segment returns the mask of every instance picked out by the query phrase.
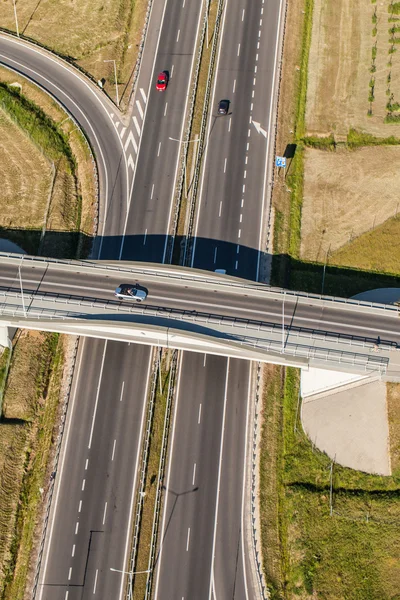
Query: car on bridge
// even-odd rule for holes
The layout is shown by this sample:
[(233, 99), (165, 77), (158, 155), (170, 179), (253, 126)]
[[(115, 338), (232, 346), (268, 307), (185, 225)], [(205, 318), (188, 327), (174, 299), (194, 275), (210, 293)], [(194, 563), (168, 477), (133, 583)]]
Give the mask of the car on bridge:
[(146, 290), (137, 284), (120, 284), (115, 290), (115, 295), (118, 299), (123, 300), (135, 300), (139, 302), (144, 301), (147, 297), (147, 290)]

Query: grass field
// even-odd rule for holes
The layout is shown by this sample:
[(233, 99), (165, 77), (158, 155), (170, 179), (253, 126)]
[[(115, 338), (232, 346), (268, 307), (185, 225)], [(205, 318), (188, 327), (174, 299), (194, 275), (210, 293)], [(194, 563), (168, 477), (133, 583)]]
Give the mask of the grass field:
[[(284, 380), (282, 368), (269, 365), (265, 373), (262, 450), (260, 467), (264, 493), (260, 497), (260, 507), (264, 520), (262, 535), (266, 574), (272, 590), (272, 599), (302, 599), (323, 598), (327, 600), (387, 600), (395, 598), (400, 585), (400, 533), (398, 527), (400, 512), (400, 480), (398, 476), (386, 477), (371, 476), (335, 465), (333, 469), (332, 517), (330, 513), (330, 459), (313, 447), (303, 432), (298, 419), (298, 373), (293, 369), (288, 369)], [(270, 479), (270, 469), (276, 466), (277, 478)], [(274, 441), (271, 449), (271, 435)]]
[[(111, 97), (115, 98), (115, 88), (113, 64), (103, 62), (107, 60), (116, 60), (120, 95), (123, 101), (127, 99), (130, 80), (136, 60), (142, 33), (148, 0), (71, 0), (26, 0), (16, 3), (20, 33), (37, 41), (63, 55), (69, 57), (88, 72), (97, 80), (106, 78), (106, 89)], [(15, 31), (14, 15), (12, 2), (3, 2), (0, 17), (0, 27)]]
[[(308, 148), (304, 149), (304, 166), (305, 170), (301, 230), (301, 250), (300, 257), (305, 260), (325, 262), (327, 253), (333, 253), (365, 232), (385, 222), (389, 216), (394, 216), (400, 209), (400, 201), (398, 192), (400, 185), (400, 173), (397, 167), (400, 160), (400, 146), (384, 146), (378, 148), (371, 146), (349, 151), (343, 150), (327, 151)], [(353, 242), (347, 257), (353, 256), (356, 262), (348, 262), (346, 266), (359, 266), (357, 250), (360, 246)], [(377, 260), (376, 255), (371, 254), (371, 261)], [(390, 244), (386, 248), (391, 259)], [(393, 228), (387, 228), (386, 238)], [(397, 240), (394, 236), (393, 241), (396, 247)], [(384, 247), (379, 254), (382, 259)]]
[(22, 600), (33, 542), (33, 535), (37, 517), (37, 510), (42, 500), (39, 488), (47, 486), (44, 480), (48, 468), (47, 462), (52, 440), (55, 414), (57, 409), (62, 368), (63, 347), (58, 335), (39, 332), (19, 332), (15, 340), (12, 360), (4, 397), (2, 418), (0, 424), (0, 478), (2, 483), (0, 489), (0, 595), (5, 600)]

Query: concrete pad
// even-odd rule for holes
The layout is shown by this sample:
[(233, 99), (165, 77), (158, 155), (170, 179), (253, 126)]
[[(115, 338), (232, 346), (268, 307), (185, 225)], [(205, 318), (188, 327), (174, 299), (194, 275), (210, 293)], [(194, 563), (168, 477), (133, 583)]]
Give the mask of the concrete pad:
[(311, 395), (316, 394), (333, 389), (339, 386), (351, 383), (357, 382), (368, 377), (369, 376), (323, 369), (310, 368), (309, 370), (301, 370), (301, 395), (303, 399)]
[(303, 399), (301, 411), (301, 418), (303, 427), (313, 444), (341, 465), (366, 472), (384, 475), (391, 475), (389, 448), (389, 434), (386, 399), (386, 384), (380, 381), (368, 381), (355, 385), (347, 386), (343, 389), (339, 388), (324, 395), (313, 396)]

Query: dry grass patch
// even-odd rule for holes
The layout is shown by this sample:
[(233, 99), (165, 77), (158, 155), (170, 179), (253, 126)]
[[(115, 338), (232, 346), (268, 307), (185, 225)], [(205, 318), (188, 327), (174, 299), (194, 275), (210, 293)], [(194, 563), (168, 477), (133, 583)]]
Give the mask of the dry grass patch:
[(0, 146), (0, 178), (2, 182), (0, 200), (0, 227), (17, 228), (26, 225), (35, 228), (41, 228), (44, 222), (48, 195), (52, 181), (51, 165), (40, 151), (18, 127), (0, 110), (0, 135), (2, 142)]
[(400, 474), (400, 384), (388, 383), (387, 386), (387, 397), (388, 413), (390, 442), (390, 450), (391, 466), (393, 474)]
[(333, 265), (353, 267), (369, 271), (389, 273), (399, 275), (400, 273), (400, 217), (394, 217), (373, 230), (365, 233), (329, 256), (329, 263)]
[(398, 166), (400, 159), (400, 147), (365, 147), (351, 152), (345, 151), (329, 152), (312, 149), (305, 149), (305, 173), (302, 215), (301, 244), (301, 259), (325, 262), (327, 251), (333, 252), (354, 238), (382, 223), (391, 216), (395, 215), (399, 204), (398, 190), (400, 185), (400, 176)]
[[(400, 124), (386, 125), (384, 121), (388, 111), (385, 106), (393, 93), (393, 102), (400, 101), (400, 56), (399, 51), (389, 54), (390, 47), (398, 48), (398, 43), (391, 44), (389, 30), (394, 24), (389, 22), (389, 0), (384, 0), (375, 4), (358, 0), (338, 0), (334, 2), (327, 0), (314, 0), (314, 16), (308, 75), (306, 122), (307, 129), (310, 133), (325, 134), (333, 132), (340, 135), (345, 134), (352, 127), (380, 136), (399, 133)], [(369, 101), (372, 93), (373, 101)]]
[[(79, 65), (91, 73), (96, 80), (107, 78), (106, 88), (111, 97), (115, 97), (113, 65), (103, 61), (113, 59), (117, 61), (119, 84), (128, 83), (135, 64), (148, 0), (54, 0), (26, 0), (17, 3), (18, 16), (20, 33), (36, 40), (59, 53), (72, 58)], [(12, 2), (3, 2), (0, 20), (0, 26), (15, 31), (15, 24)]]

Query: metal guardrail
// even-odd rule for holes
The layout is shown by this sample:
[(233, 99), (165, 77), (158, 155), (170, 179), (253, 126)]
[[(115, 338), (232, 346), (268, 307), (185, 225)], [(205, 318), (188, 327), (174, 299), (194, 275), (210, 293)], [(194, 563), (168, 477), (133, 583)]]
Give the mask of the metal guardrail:
[(62, 270), (68, 270), (75, 273), (79, 270), (90, 273), (90, 271), (101, 273), (106, 276), (110, 274), (152, 277), (178, 282), (195, 282), (202, 285), (210, 283), (222, 288), (241, 290), (249, 294), (256, 295), (262, 293), (271, 297), (275, 297), (282, 301), (282, 296), (289, 301), (295, 301), (323, 307), (336, 304), (348, 309), (356, 308), (358, 310), (368, 309), (377, 310), (396, 316), (400, 316), (400, 307), (392, 304), (385, 304), (351, 298), (345, 298), (323, 295), (291, 290), (269, 286), (265, 284), (248, 281), (228, 276), (222, 276), (213, 272), (203, 271), (168, 264), (155, 266), (154, 263), (138, 263), (134, 266), (118, 265), (118, 261), (113, 264), (105, 264), (101, 261), (65, 260), (36, 257), (0, 252), (0, 266), (2, 260), (7, 259), (9, 263), (23, 267), (25, 262), (33, 266), (40, 266), (44, 268), (55, 266)]

